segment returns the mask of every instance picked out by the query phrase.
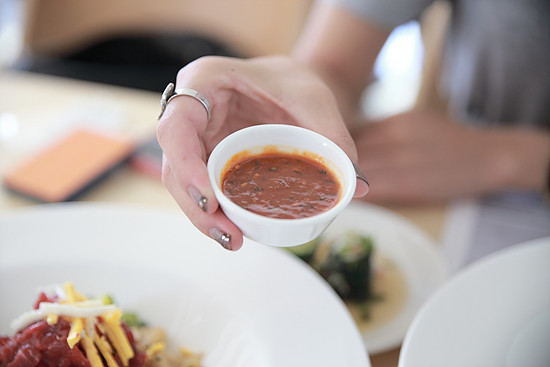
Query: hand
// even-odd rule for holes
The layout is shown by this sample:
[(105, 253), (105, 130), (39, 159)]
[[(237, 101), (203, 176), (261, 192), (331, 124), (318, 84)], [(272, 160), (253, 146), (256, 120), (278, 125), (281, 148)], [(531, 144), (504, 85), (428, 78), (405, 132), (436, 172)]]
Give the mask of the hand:
[(547, 133), (509, 128), (475, 129), (464, 124), (453, 121), (443, 115), (418, 111), (411, 111), (376, 122), (369, 123), (356, 139), (360, 160), (360, 167), (369, 179), (371, 186), (368, 200), (374, 202), (412, 204), (446, 201), (457, 198), (478, 196), (500, 190), (513, 189), (541, 189), (544, 185), (550, 151), (550, 137)]
[[(206, 168), (207, 158), (217, 143), (232, 132), (254, 124), (275, 123), (297, 125), (319, 132), (335, 142), (347, 153), (353, 162), (358, 162), (355, 145), (339, 113), (334, 97), (328, 88), (314, 73), (285, 57), (268, 57), (245, 60), (220, 57), (205, 57), (186, 66), (178, 72), (176, 88), (185, 87), (195, 89), (205, 96), (211, 104), (211, 119), (207, 122), (207, 115), (203, 106), (193, 98), (183, 97), (174, 98), (168, 105), (158, 125), (157, 138), (164, 152), (162, 180), (165, 185), (185, 214), (200, 231), (216, 240), (227, 249), (236, 250), (242, 246), (242, 233), (224, 214), (219, 207), (210, 184)], [(359, 181), (356, 196), (363, 196), (368, 189)]]

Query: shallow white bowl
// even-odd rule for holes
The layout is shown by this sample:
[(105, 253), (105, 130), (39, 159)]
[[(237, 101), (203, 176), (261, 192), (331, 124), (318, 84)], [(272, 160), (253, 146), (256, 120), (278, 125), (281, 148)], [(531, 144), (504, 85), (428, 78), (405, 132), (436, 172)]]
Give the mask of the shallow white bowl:
[[(356, 175), (352, 162), (343, 150), (327, 138), (310, 130), (290, 125), (267, 124), (245, 128), (230, 135), (220, 142), (212, 152), (208, 161), (208, 173), (216, 198), (227, 217), (240, 228), (245, 237), (264, 244), (281, 247), (295, 246), (305, 243), (319, 236), (333, 220), (350, 202), (355, 191), (356, 181)], [(224, 195), (220, 185), (221, 174), (227, 162), (236, 154), (246, 150), (253, 154), (261, 152), (266, 145), (276, 146), (279, 151), (298, 153), (310, 152), (322, 157), (324, 163), (336, 176), (340, 181), (342, 192), (340, 199), (337, 204), (328, 210), (314, 216), (297, 219), (282, 219), (272, 218), (253, 213), (239, 206)]]

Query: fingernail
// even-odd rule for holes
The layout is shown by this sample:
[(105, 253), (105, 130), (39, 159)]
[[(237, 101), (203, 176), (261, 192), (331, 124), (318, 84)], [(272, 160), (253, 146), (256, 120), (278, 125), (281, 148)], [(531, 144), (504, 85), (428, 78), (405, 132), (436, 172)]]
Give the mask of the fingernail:
[(189, 194), (192, 199), (202, 211), (206, 212), (207, 206), (207, 198), (200, 193), (200, 191), (193, 186), (190, 186), (188, 190)]
[(366, 186), (370, 186), (366, 177), (360, 169), (357, 164), (353, 163), (353, 167), (354, 167), (356, 173), (356, 177), (361, 180), (365, 182), (368, 185)]
[(222, 232), (222, 231), (217, 228), (211, 228), (209, 231), (210, 236), (216, 241), (223, 247), (227, 250), (232, 250), (230, 240), (231, 242), (231, 236)]

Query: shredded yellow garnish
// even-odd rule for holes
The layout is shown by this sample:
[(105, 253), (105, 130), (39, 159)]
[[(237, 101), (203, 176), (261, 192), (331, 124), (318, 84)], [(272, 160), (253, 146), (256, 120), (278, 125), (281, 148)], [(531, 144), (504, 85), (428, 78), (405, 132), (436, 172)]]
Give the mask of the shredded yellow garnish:
[(104, 326), (107, 336), (113, 345), (123, 364), (123, 366), (128, 366), (128, 361), (134, 356), (134, 352), (121, 326), (120, 321), (120, 317), (122, 316), (122, 312), (119, 308), (116, 311), (107, 313), (103, 315), (103, 319), (102, 326)]
[(86, 354), (86, 356), (92, 367), (104, 367), (103, 363), (93, 342), (86, 334), (82, 339), (82, 344)]
[(148, 360), (149, 359), (151, 358), (158, 353), (162, 352), (165, 348), (165, 344), (163, 342), (159, 341), (157, 342), (156, 342), (147, 348), (146, 352)]
[(75, 290), (73, 284), (69, 282), (67, 282), (63, 284), (63, 289), (65, 293), (66, 297), (66, 302), (69, 303), (74, 303), (88, 300), (88, 298), (82, 295)]
[(180, 347), (179, 349), (180, 353), (184, 356), (189, 357), (193, 356), (194, 354), (192, 351), (187, 348), (183, 347)]
[(68, 282), (63, 284), (63, 289), (65, 293), (66, 299), (64, 300), (68, 303), (75, 303), (76, 301), (76, 296), (74, 291), (74, 287), (72, 283), (71, 283)]
[(46, 318), (46, 322), (50, 325), (54, 325), (58, 322), (59, 318), (60, 317), (56, 314), (48, 314)]
[(67, 338), (67, 342), (69, 346), (71, 349), (81, 340), (83, 328), (83, 320), (80, 318), (72, 318), (71, 327)]
[(112, 353), (113, 353), (111, 345), (109, 344), (104, 336), (100, 336), (96, 333), (94, 336), (94, 341), (101, 353), (107, 363), (107, 367), (119, 367), (114, 358)]

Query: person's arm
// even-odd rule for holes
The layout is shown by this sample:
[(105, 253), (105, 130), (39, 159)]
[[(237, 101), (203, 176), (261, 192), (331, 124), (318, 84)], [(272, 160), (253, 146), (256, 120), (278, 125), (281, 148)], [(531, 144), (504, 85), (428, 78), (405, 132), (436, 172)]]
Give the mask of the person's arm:
[(334, 92), (344, 119), (356, 137), (360, 168), (367, 176), (372, 187), (365, 200), (382, 203), (419, 203), (446, 201), (462, 197), (474, 197), (495, 192), (515, 189), (542, 190), (548, 185), (548, 166), (550, 158), (550, 133), (539, 131), (497, 128), (492, 130), (470, 128), (446, 115), (427, 111), (410, 111), (362, 126), (360, 131), (355, 129), (356, 123), (364, 118), (360, 113), (360, 99), (363, 91), (370, 81), (375, 60), (391, 30), (365, 20), (335, 5), (321, 1), (316, 5), (293, 54), (297, 60), (318, 73)]
[(459, 198), (477, 197), (493, 193), (515, 190), (524, 190), (544, 192), (548, 184), (550, 153), (550, 132), (524, 128), (501, 127), (485, 128), (468, 126), (463, 122), (454, 121), (446, 115), (425, 111), (415, 110), (396, 115), (366, 126), (356, 140), (361, 169), (367, 174), (371, 187), (367, 200), (379, 203), (413, 204), (435, 202), (444, 202)]
[(348, 127), (353, 128), (359, 117), (361, 94), (371, 80), (374, 63), (380, 50), (388, 37), (390, 30), (363, 19), (336, 5), (320, 1), (315, 6), (292, 55), (295, 59), (317, 72), (324, 80), (335, 94), (339, 107)]
[(550, 131), (504, 128), (499, 132), (495, 132), (492, 138), (495, 145), (498, 149), (496, 154), (499, 154), (502, 170), (502, 178), (497, 184), (497, 189), (502, 190), (516, 189), (545, 192), (548, 188), (548, 182), (550, 174)]

